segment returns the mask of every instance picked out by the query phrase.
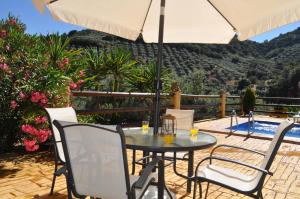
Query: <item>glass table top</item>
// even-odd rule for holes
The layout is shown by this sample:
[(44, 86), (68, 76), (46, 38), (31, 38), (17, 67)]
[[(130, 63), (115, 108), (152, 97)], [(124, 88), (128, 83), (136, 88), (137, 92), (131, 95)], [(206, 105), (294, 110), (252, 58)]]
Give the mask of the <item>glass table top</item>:
[(201, 132), (196, 135), (190, 135), (190, 131), (186, 130), (176, 130), (176, 136), (164, 135), (153, 135), (153, 128), (150, 128), (146, 131), (141, 128), (127, 128), (123, 129), (125, 134), (126, 144), (126, 148), (132, 149), (143, 150), (153, 152), (163, 152), (182, 151), (197, 150), (207, 148), (216, 144), (217, 140), (214, 136)]

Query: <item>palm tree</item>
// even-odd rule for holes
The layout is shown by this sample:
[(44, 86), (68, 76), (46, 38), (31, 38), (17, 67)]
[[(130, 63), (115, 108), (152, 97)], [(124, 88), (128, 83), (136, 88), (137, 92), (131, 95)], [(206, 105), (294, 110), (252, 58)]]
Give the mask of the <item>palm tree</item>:
[[(130, 90), (130, 91), (147, 92), (155, 92), (156, 74), (156, 66), (154, 62), (150, 62), (150, 63), (143, 65), (133, 69), (131, 75), (126, 78), (126, 82)], [(161, 73), (161, 79), (163, 83), (163, 90), (164, 92), (168, 92), (170, 91), (171, 83), (171, 79), (170, 77), (171, 71), (164, 68), (162, 68)]]
[(113, 92), (120, 91), (120, 87), (123, 80), (125, 78), (129, 77), (131, 73), (131, 69), (135, 66), (137, 62), (133, 60), (130, 52), (120, 48), (116, 48), (107, 53), (102, 53), (101, 57), (103, 66), (107, 71), (107, 73), (111, 75), (113, 80), (112, 90)]
[(97, 51), (95, 49), (91, 48), (90, 48), (85, 51), (85, 60), (88, 67), (87, 68), (87, 72), (86, 76), (88, 77), (88, 80), (94, 80), (92, 81), (88, 81), (92, 83), (92, 85), (85, 85), (94, 90), (101, 90), (103, 87), (103, 81), (106, 77), (108, 72), (107, 68), (103, 65), (103, 55), (99, 56)]

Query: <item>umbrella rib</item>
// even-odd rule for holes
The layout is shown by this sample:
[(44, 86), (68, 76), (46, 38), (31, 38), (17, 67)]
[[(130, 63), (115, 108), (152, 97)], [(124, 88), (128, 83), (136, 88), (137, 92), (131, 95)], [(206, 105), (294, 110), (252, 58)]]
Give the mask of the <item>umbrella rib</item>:
[(140, 31), (142, 34), (144, 26), (147, 18), (148, 16), (149, 11), (152, 3), (152, 0), (151, 0), (148, 7), (146, 15), (144, 19), (143, 24)]
[(48, 3), (50, 4), (55, 2), (59, 0), (52, 0)]
[(213, 6), (214, 9), (222, 16), (233, 29), (236, 33), (237, 30), (233, 24), (226, 18), (214, 4), (209, 0), (207, 0), (211, 6)]

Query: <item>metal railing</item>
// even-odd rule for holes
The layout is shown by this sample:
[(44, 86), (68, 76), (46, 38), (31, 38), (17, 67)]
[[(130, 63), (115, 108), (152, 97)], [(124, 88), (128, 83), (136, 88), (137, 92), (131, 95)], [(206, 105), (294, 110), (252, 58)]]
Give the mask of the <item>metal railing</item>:
[[(155, 93), (106, 92), (92, 91), (72, 91), (72, 104), (76, 109), (79, 114), (104, 114), (150, 112), (154, 110), (152, 105), (155, 98)], [(181, 94), (181, 109), (194, 109), (196, 112), (196, 119), (211, 118), (215, 118), (220, 116), (222, 99), (222, 95), (201, 95)], [(255, 113), (274, 115), (292, 115), (297, 113), (300, 109), (300, 98), (280, 97), (256, 97)], [(233, 110), (240, 114), (242, 110), (241, 100), (243, 99), (239, 96), (233, 96), (226, 96), (225, 107), (227, 115)], [(161, 93), (162, 102), (161, 109), (172, 108), (173, 106), (173, 95), (168, 93)]]

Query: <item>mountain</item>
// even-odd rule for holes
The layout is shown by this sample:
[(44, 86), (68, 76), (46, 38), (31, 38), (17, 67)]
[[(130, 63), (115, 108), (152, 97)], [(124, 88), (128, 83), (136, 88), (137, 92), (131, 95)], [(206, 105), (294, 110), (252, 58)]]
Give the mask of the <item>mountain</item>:
[[(221, 88), (233, 94), (237, 94), (241, 88), (241, 82), (248, 82), (257, 85), (257, 93), (264, 96), (269, 86), (275, 85), (283, 71), (288, 71), (292, 67), (300, 67), (300, 27), (294, 31), (289, 33), (283, 34), (272, 40), (261, 43), (250, 41), (238, 41), (235, 37), (229, 45), (211, 44), (164, 44), (163, 51), (163, 63), (164, 67), (171, 68), (176, 75), (180, 78), (184, 77), (187, 78), (198, 71), (202, 71), (205, 77), (203, 82), (205, 89), (204, 94), (208, 94), (217, 93)], [(81, 31), (71, 31), (68, 36), (71, 38), (71, 45), (74, 47), (97, 47), (100, 51), (109, 49), (115, 47), (120, 47), (125, 48), (132, 52), (133, 57), (137, 60), (142, 63), (148, 62), (156, 59), (157, 53), (157, 44), (149, 43), (151, 44), (144, 43), (142, 39), (139, 39), (135, 42), (92, 30), (83, 30)]]

